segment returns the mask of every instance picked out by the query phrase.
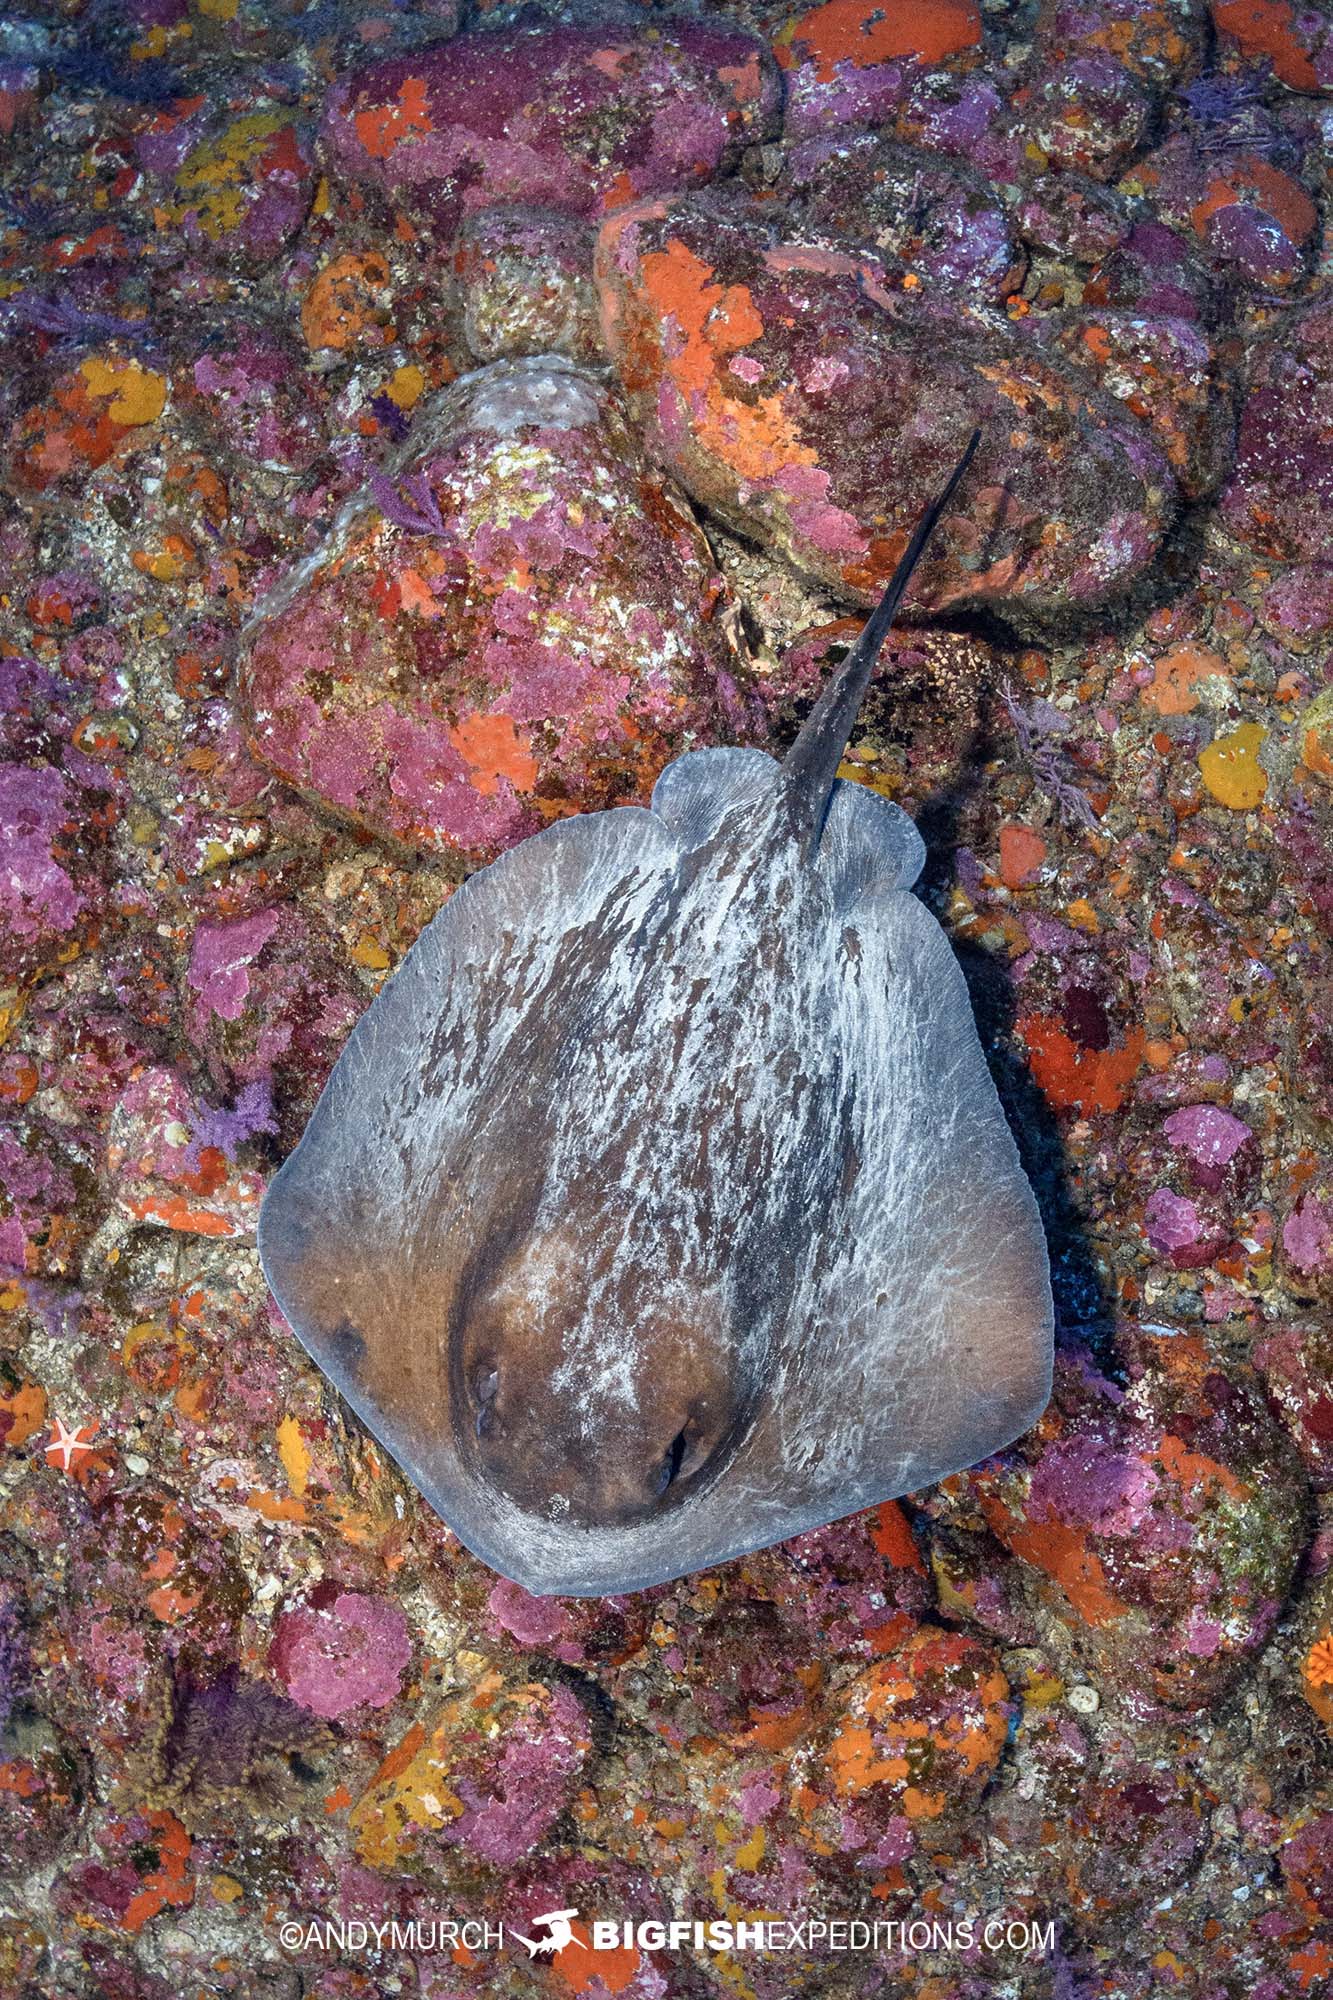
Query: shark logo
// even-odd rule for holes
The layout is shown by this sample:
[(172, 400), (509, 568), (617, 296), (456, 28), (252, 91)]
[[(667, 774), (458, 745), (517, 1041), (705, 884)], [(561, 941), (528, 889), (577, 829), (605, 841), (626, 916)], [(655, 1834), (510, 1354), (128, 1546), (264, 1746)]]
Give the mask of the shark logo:
[(546, 1938), (534, 1939), (514, 1930), (511, 1934), (526, 1947), (530, 1960), (547, 1953), (553, 1957), (576, 1941), (569, 1921), (578, 1915), (577, 1907), (544, 1913), (533, 1918), (534, 1926), (545, 1927), (549, 1934)]

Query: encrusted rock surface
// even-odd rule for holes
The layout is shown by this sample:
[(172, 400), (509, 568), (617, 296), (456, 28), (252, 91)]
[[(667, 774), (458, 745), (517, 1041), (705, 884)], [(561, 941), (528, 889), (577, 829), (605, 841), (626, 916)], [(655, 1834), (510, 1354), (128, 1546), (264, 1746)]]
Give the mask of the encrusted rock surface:
[(787, 556), (797, 569), (853, 603), (869, 605), (882, 590), (921, 510), (957, 461), (974, 425), (983, 431), (969, 503), (951, 514), (908, 597), (917, 610), (1021, 602), (1031, 609), (1099, 602), (1131, 583), (1152, 560), (1174, 508), (1175, 482), (1149, 431), (1083, 375), (1046, 360), (1031, 345), (966, 318), (936, 270), (926, 296), (885, 288), (853, 253), (782, 237), (769, 207), (727, 192), (627, 208), (603, 226), (597, 256), (607, 342), (631, 411), (692, 497)]
[[(1333, 507), (1330, 8), (1276, 0), (708, 0), (682, 5), (364, 0), (30, 0), (0, 21), (0, 1988), (4, 2000), (490, 2000), (1311, 2000), (1333, 1983)], [(983, 452), (869, 695), (843, 770), (913, 813), (930, 851), (922, 892), (949, 932), (1048, 1227), (1061, 1342), (1054, 1401), (1032, 1433), (984, 1467), (714, 1571), (616, 1600), (535, 1599), (467, 1556), (310, 1365), (266, 1294), (253, 1245), (257, 1207), (355, 1020), (468, 869), (558, 815), (644, 796), (663, 760), (689, 743), (788, 744), (974, 422)], [(669, 1922), (796, 1924), (773, 1948), (722, 1949), (706, 1934), (590, 1950), (593, 1921)], [(559, 1951), (528, 1953), (552, 1911), (573, 1913)]]
[(510, 204), (476, 212), (462, 228), (454, 256), (463, 306), (465, 335), (471, 355), (480, 362), (519, 356), (558, 353), (578, 362), (595, 363), (603, 359), (596, 296), (592, 280), (593, 231), (586, 222), (551, 209)]
[(673, 751), (744, 722), (715, 600), (721, 588), (706, 541), (673, 488), (649, 465), (597, 379), (551, 358), (474, 373), (441, 410), (437, 436), (372, 482), (373, 505), (346, 529), (296, 590), (286, 584), (250, 640), (240, 682), (252, 749), (287, 781), (380, 836), (481, 862), (568, 811), (615, 804), (646, 791)]
[(772, 59), (759, 41), (722, 22), (706, 23), (683, 16), (643, 33), (630, 24), (590, 26), (539, 23), (456, 40), (357, 70), (334, 86), (325, 106), (324, 134), (330, 158), (337, 169), (428, 218), (432, 237), (445, 244), (460, 215), (500, 201), (541, 203), (586, 216), (646, 195), (699, 182), (734, 162), (743, 144), (762, 137), (777, 115), (778, 92)]
[(1294, 560), (1327, 560), (1333, 553), (1333, 475), (1326, 458), (1326, 414), (1333, 375), (1333, 307), (1317, 304), (1289, 316), (1255, 355), (1242, 411), (1236, 468), (1223, 501), (1225, 521), (1239, 540), (1259, 553)]
[(890, 272), (902, 271), (902, 283), (925, 287), (962, 303), (970, 292), (983, 299), (1001, 299), (1013, 291), (1023, 266), (1004, 206), (983, 176), (921, 148), (902, 146), (872, 131), (838, 131), (820, 135), (788, 151), (781, 190), (797, 223), (829, 230), (835, 241), (885, 253)]

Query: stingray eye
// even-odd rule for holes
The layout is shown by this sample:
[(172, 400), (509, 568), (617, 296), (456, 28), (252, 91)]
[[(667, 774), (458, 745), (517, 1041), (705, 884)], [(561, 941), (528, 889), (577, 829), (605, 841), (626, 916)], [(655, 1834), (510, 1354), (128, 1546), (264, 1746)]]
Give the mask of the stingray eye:
[(498, 1369), (488, 1364), (482, 1364), (474, 1373), (472, 1379), (472, 1390), (477, 1407), (474, 1425), (476, 1436), (483, 1437), (490, 1431), (494, 1422), (494, 1406), (498, 1388)]
[(690, 1448), (690, 1436), (687, 1428), (681, 1430), (673, 1440), (664, 1457), (660, 1467), (657, 1491), (658, 1497), (666, 1493), (679, 1475)]

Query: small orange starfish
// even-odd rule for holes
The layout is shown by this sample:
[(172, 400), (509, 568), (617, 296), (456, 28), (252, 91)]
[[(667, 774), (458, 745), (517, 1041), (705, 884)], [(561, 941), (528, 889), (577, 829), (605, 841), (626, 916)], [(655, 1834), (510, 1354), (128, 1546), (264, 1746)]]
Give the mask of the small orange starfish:
[(98, 1427), (96, 1423), (88, 1426), (79, 1426), (71, 1431), (58, 1416), (54, 1421), (54, 1435), (44, 1448), (44, 1454), (48, 1463), (68, 1473), (76, 1456), (92, 1449), (91, 1441)]

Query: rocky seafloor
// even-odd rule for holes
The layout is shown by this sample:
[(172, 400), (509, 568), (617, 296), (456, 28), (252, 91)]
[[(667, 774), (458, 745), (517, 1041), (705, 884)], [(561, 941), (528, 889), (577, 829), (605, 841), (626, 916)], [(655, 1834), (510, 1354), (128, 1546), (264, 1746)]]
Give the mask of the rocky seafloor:
[[(1292, 0), (727, 0), (685, 8), (485, 8), (450, 0), (20, 0), (0, 16), (0, 953), (0, 1996), (65, 2000), (886, 1996), (884, 2000), (1289, 2000), (1333, 1991), (1333, 545), (1333, 9)], [(1048, 1227), (1060, 1331), (1054, 1400), (1018, 1446), (941, 1486), (680, 1583), (600, 1602), (532, 1598), (471, 1559), (338, 1402), (265, 1295), (254, 1216), (354, 1021), (465, 873), (562, 814), (644, 797), (667, 758), (702, 742), (786, 744), (975, 422), (984, 444), (869, 697), (843, 771), (905, 806), (928, 839), (924, 895), (949, 932)], [(588, 1948), (596, 1918), (878, 1924), (867, 1949)], [(384, 1929), (416, 1918), (480, 1919), (531, 1935), (550, 1910), (579, 1912), (558, 1955)], [(327, 1943), (282, 1928), (328, 1917), (363, 1926)]]

